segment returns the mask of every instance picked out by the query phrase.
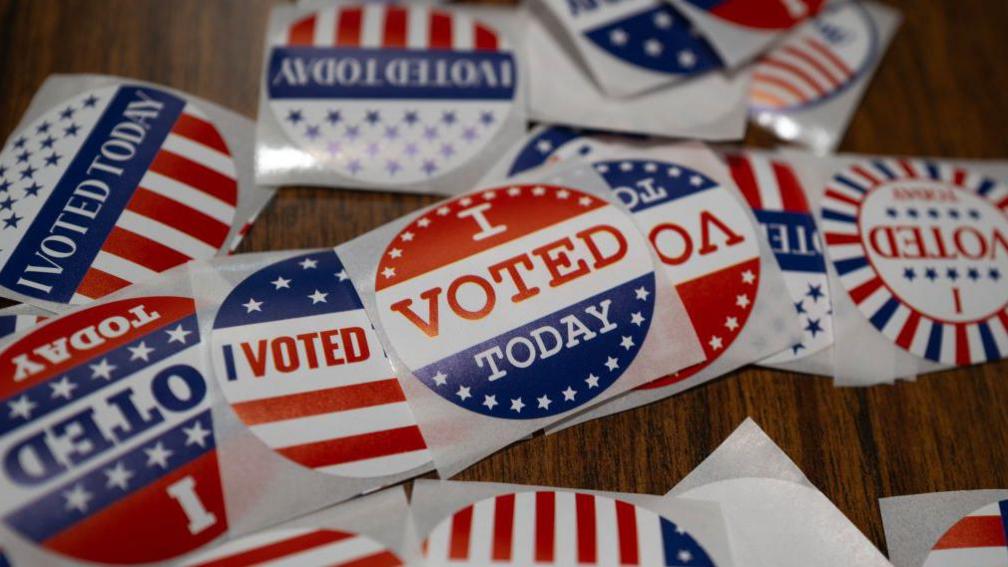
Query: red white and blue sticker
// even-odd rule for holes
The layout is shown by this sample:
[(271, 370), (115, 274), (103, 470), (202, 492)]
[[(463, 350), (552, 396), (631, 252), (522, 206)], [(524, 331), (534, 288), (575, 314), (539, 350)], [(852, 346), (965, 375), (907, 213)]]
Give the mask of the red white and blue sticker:
[(237, 285), (223, 302), (216, 316), (212, 336), (214, 368), (224, 394), (241, 421), (260, 439), (280, 455), (309, 468), (334, 475), (354, 477), (383, 477), (415, 469), (431, 461), (429, 452), (389, 361), (385, 356), (358, 295), (335, 252), (329, 251), (292, 257), (259, 270)]
[(12, 314), (8, 315), (0, 315), (0, 339), (7, 336), (30, 329), (47, 318), (45, 316), (20, 314)]
[(902, 349), (937, 363), (965, 365), (1000, 359), (1008, 349), (1008, 219), (1008, 187), (969, 170), (943, 163), (911, 159), (877, 159), (860, 162), (835, 175), (827, 186), (822, 208), (823, 229), (827, 249), (842, 285), (870, 323)]
[(756, 232), (746, 212), (726, 188), (702, 172), (678, 164), (654, 160), (625, 159), (593, 162), (595, 169), (631, 211), (642, 232), (646, 235), (680, 296), (704, 350), (705, 361), (648, 384), (643, 388), (655, 388), (674, 384), (699, 372), (727, 351), (746, 325), (757, 297), (760, 274), (760, 254)]
[(511, 48), (497, 29), (461, 13), (416, 4), (402, 5), (376, 3), (333, 6), (304, 17), (290, 25), (283, 36), (274, 38), (267, 67), (266, 87), (270, 105), (287, 137), (327, 167), (351, 179), (391, 185), (424, 181), (459, 169), (493, 140), (515, 107), (518, 68)]
[(4, 244), (0, 249), (0, 286), (31, 298), (58, 303), (85, 303), (133, 283), (150, 279), (161, 272), (192, 259), (213, 257), (224, 244), (233, 222), (238, 195), (237, 170), (223, 136), (198, 107), (176, 95), (147, 86), (117, 85), (85, 92), (52, 109), (12, 137), (0, 156), (0, 235)]
[(424, 543), (425, 556), (432, 564), (464, 567), (492, 565), (509, 566), (588, 566), (670, 566), (714, 567), (714, 563), (701, 543), (671, 520), (639, 506), (604, 496), (584, 493), (541, 490), (505, 494), (482, 500), (459, 510), (438, 524)]
[(120, 300), (92, 307), (46, 323), (9, 346), (0, 355), (4, 381), (0, 386), (0, 452), (2, 456), (3, 522), (16, 533), (46, 549), (80, 560), (116, 564), (146, 563), (170, 559), (200, 547), (226, 532), (227, 525), (210, 410), (210, 390), (202, 368), (203, 358), (193, 299), (183, 297), (154, 296)]
[(789, 29), (804, 20), (817, 14), (824, 4), (826, 0), (684, 0), (692, 5), (707, 12), (719, 20), (747, 28), (771, 31)]
[(648, 245), (630, 218), (607, 201), (571, 188), (552, 185), (516, 185), (467, 195), (444, 203), (411, 222), (389, 243), (378, 264), (375, 286), (379, 317), (394, 350), (415, 376), (439, 396), (464, 409), (498, 419), (531, 419), (552, 416), (578, 408), (607, 391), (630, 367), (646, 339), (655, 308), (656, 278)]
[(831, 4), (818, 16), (802, 26), (797, 32), (760, 59), (755, 66), (749, 104), (753, 110), (771, 110), (786, 111), (802, 109), (823, 103), (846, 91), (871, 69), (878, 56), (879, 44), (878, 31), (870, 15), (856, 0)]
[(560, 162), (573, 158), (584, 160), (591, 158), (601, 145), (605, 145), (605, 139), (615, 137), (621, 140), (644, 140), (648, 137), (622, 134), (616, 135), (600, 131), (587, 129), (577, 129), (564, 126), (552, 126), (533, 130), (512, 158), (505, 171), (508, 178), (524, 173), (537, 167)]
[(783, 161), (754, 154), (728, 154), (726, 158), (735, 181), (754, 213), (781, 269), (803, 331), (802, 339), (788, 349), (761, 362), (782, 363), (801, 359), (833, 344), (832, 323), (832, 309), (825, 263), (822, 252), (822, 244), (813, 215), (798, 177), (789, 164)]
[(946, 531), (933, 546), (922, 567), (1008, 567), (1008, 499), (982, 507), (963, 517)]
[(331, 567), (397, 567), (405, 564), (394, 552), (367, 536), (330, 529), (294, 528), (267, 531), (235, 540), (189, 559), (183, 564), (187, 567), (250, 567), (254, 565), (323, 565)]

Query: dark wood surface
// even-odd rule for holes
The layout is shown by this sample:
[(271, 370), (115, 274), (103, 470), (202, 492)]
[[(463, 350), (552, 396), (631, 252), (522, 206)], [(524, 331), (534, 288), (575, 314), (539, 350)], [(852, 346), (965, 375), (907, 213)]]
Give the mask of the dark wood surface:
[[(698, 464), (747, 416), (754, 417), (823, 492), (879, 546), (885, 544), (877, 504), (878, 497), (942, 490), (1008, 488), (1008, 362), (926, 376), (913, 383), (862, 389), (835, 389), (829, 380), (749, 368), (668, 400), (510, 447), (464, 472), (458, 479), (536, 484), (662, 494)], [(136, 77), (182, 89), (254, 117), (257, 111), (262, 42), (270, 0), (0, 0), (0, 134), (10, 134), (40, 83), (49, 73), (90, 72)], [(1008, 156), (1008, 43), (1004, 35), (1008, 17), (1008, 3), (1001, 0), (890, 0), (903, 11), (906, 19), (854, 119), (841, 150), (976, 158)], [(278, 250), (334, 245), (434, 201), (435, 197), (285, 187), (251, 232), (240, 251)], [(769, 137), (750, 132), (750, 143), (768, 145)]]

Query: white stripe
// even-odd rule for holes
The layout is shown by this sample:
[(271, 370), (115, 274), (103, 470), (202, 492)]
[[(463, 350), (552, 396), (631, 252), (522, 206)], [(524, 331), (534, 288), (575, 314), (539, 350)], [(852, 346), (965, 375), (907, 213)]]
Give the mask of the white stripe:
[(803, 99), (796, 96), (791, 92), (773, 83), (760, 80), (757, 76), (752, 79), (753, 87), (763, 91), (781, 101), (786, 106), (790, 106), (802, 103)]
[[(860, 201), (863, 199), (864, 195), (850, 187), (837, 181), (831, 181), (826, 185), (826, 190), (832, 190), (841, 195), (849, 197), (856, 201)], [(857, 182), (856, 178), (851, 180)]]
[[(781, 68), (764, 65), (759, 69), (760, 74), (765, 75), (781, 82), (785, 83), (802, 94), (801, 98), (797, 99), (802, 102), (818, 98), (816, 91), (797, 76), (790, 72)], [(768, 84), (775, 84), (756, 76), (754, 82), (761, 85)], [(789, 90), (785, 89), (789, 94), (789, 99), (796, 99), (797, 96)]]
[(865, 313), (868, 319), (875, 314), (882, 305), (892, 297), (892, 294), (887, 290), (885, 286), (878, 286), (873, 292), (863, 299), (861, 303), (857, 304), (861, 310)]
[(917, 329), (911, 342), (909, 350), (915, 353), (925, 353), (933, 324), (931, 320), (924, 317), (920, 317)]
[(416, 8), (407, 10), (407, 47), (411, 49), (426, 49), (428, 44), (429, 22), (429, 10), (420, 8)]
[(342, 464), (316, 468), (317, 471), (340, 476), (361, 477), (377, 477), (375, 471), (410, 471), (429, 464), (431, 460), (430, 452), (426, 449), (351, 462)]
[(457, 18), (453, 18), (452, 33), (452, 49), (462, 51), (470, 51), (474, 49), (475, 41), (475, 32), (473, 22), (467, 18)]
[(235, 210), (233, 206), (218, 199), (214, 196), (173, 179), (152, 171), (148, 171), (141, 180), (140, 186), (153, 192), (194, 209), (211, 217), (230, 227), (234, 219)]
[(831, 260), (836, 261), (840, 261), (865, 255), (864, 247), (860, 244), (831, 244), (828, 249), (828, 253)]
[(573, 492), (556, 492), (555, 515), (554, 564), (559, 565), (577, 565), (577, 560), (576, 552), (577, 548), (577, 531), (575, 495)]
[(952, 325), (944, 325), (942, 331), (941, 342), (941, 346), (939, 358), (941, 362), (946, 362), (950, 364), (955, 364), (956, 360), (955, 352), (956, 340), (956, 328)]
[(765, 210), (781, 210), (783, 205), (779, 187), (772, 167), (770, 161), (764, 157), (760, 156), (751, 156), (749, 159), (753, 172), (762, 207)]
[(217, 248), (165, 224), (128, 210), (124, 210), (116, 224), (120, 227), (165, 245), (191, 258), (209, 258), (216, 254)]
[[(826, 197), (825, 207), (833, 210), (836, 212), (856, 217), (858, 216), (858, 208), (851, 204), (832, 197)], [(844, 225), (850, 227), (850, 223)], [(829, 221), (832, 222), (840, 222), (838, 221)]]
[(427, 550), (426, 557), (429, 561), (436, 562), (442, 562), (446, 560), (448, 556), (448, 543), (451, 530), (451, 516), (448, 516), (437, 525), (427, 538)]
[(922, 567), (1004, 567), (1008, 561), (1008, 548), (1003, 547), (991, 548), (973, 548), (932, 550)]
[(883, 333), (893, 338), (894, 342), (896, 337), (898, 337), (899, 333), (906, 321), (909, 317), (911, 312), (904, 304), (900, 303), (897, 308), (893, 313), (888, 322), (883, 326)]
[[(814, 49), (810, 44), (807, 48), (798, 47), (804, 51), (814, 55), (815, 59), (832, 71), (835, 76), (839, 77), (842, 83), (847, 81), (852, 76), (849, 72), (833, 63), (831, 59), (819, 54), (819, 51)], [(821, 38), (816, 38), (813, 36), (807, 36), (805, 40), (814, 39), (819, 39), (818, 43), (823, 44), (829, 49), (829, 42), (825, 41)], [(839, 59), (844, 60), (836, 52), (831, 50), (832, 53)]]
[(236, 170), (231, 157), (210, 147), (174, 133), (170, 133), (161, 148), (187, 158), (232, 179), (236, 179)]
[(660, 517), (651, 511), (641, 507), (635, 507), (637, 525), (639, 560), (639, 565), (667, 565), (664, 555), (664, 543), (662, 537)]
[[(810, 62), (794, 54), (781, 50), (773, 52), (773, 57), (783, 63), (796, 67), (807, 75), (821, 89), (828, 93), (836, 88), (833, 80), (818, 69)], [(827, 69), (831, 66), (819, 53), (811, 49), (798, 46), (792, 46)], [(805, 79), (796, 73), (782, 70), (782, 72), (787, 72), (795, 81), (799, 81), (812, 92), (816, 92), (814, 87), (808, 84)], [(841, 76), (841, 85), (843, 73), (834, 73), (834, 75)]]
[(469, 555), (470, 562), (485, 562), (489, 565), (492, 551), (495, 499), (489, 498), (475, 503), (472, 516)]
[(184, 565), (196, 565), (212, 561), (238, 553), (267, 546), (271, 544), (300, 536), (313, 531), (311, 528), (298, 528), (273, 531), (265, 531), (231, 541), (188, 560)]
[(273, 567), (315, 565), (338, 565), (343, 562), (361, 558), (383, 550), (381, 546), (369, 538), (359, 536), (308, 549), (302, 552), (289, 555), (285, 557), (259, 564), (264, 567)]
[(331, 47), (335, 45), (335, 30), (337, 7), (331, 7), (317, 12), (313, 43), (316, 47)]
[(208, 118), (198, 107), (188, 102), (183, 108), (182, 112), (198, 118), (204, 121), (210, 122)]
[(869, 265), (844, 275), (840, 278), (846, 290), (851, 290), (872, 279), (878, 275), (871, 268)]
[(377, 48), (382, 46), (384, 17), (386, 8), (383, 3), (364, 5), (361, 28), (361, 47), (372, 48)]
[(327, 441), (350, 436), (384, 431), (417, 425), (407, 402), (389, 404), (323, 414), (256, 425), (251, 427), (254, 433), (270, 447), (287, 447), (321, 441)]
[(142, 282), (157, 277), (160, 273), (146, 267), (101, 249), (96, 256), (94, 261), (91, 266), (100, 270), (132, 283)]
[(617, 518), (615, 505), (615, 501), (609, 498), (595, 497), (596, 526), (597, 542), (597, 565), (620, 565)]
[(512, 565), (534, 565), (535, 529), (535, 492), (523, 492), (516, 494), (514, 509), (514, 524), (512, 546)]

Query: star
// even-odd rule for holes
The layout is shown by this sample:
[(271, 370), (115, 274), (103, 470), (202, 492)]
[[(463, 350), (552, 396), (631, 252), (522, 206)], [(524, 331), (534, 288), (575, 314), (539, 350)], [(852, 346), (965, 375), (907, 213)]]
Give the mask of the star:
[(989, 278), (995, 281), (999, 280), (1001, 276), (1000, 271), (996, 268), (990, 268), (988, 274)]
[(940, 215), (940, 214), (938, 210), (933, 208), (929, 208), (927, 212), (928, 216), (933, 219), (937, 219)]
[(887, 208), (886, 211), (887, 216), (894, 218), (898, 216), (898, 213), (895, 208)]
[(484, 395), (484, 402), (481, 404), (492, 410), (498, 404), (495, 395)]
[(118, 368), (114, 365), (109, 364), (107, 358), (103, 358), (98, 364), (89, 365), (92, 371), (92, 379), (101, 378), (105, 380), (110, 380), (112, 371)]
[(415, 157), (420, 151), (418, 146), (416, 143), (410, 142), (405, 145), (404, 152), (407, 157)]
[(28, 179), (32, 179), (34, 174), (37, 170), (29, 165), (29, 166), (20, 172), (20, 179), (23, 180)]
[(402, 255), (402, 250), (397, 248), (394, 248), (390, 250), (388, 254), (390, 258), (396, 259), (401, 257)]
[(736, 301), (736, 305), (741, 308), (745, 309), (750, 303), (748, 296), (744, 294), (737, 296)]
[(641, 300), (647, 300), (650, 293), (646, 288), (642, 286), (642, 287), (635, 289), (635, 293), (636, 299)]
[(476, 129), (471, 127), (463, 129), (463, 134), (462, 136), (464, 140), (471, 142), (475, 140), (478, 136)]
[(307, 296), (312, 300), (312, 305), (320, 303), (327, 303), (327, 299), (328, 293), (324, 293), (320, 292), (317, 288), (312, 295)]
[(455, 153), (454, 145), (450, 144), (443, 144), (440, 152), (443, 157), (447, 158), (453, 156)]
[(394, 268), (390, 267), (386, 267), (381, 272), (383, 276), (387, 279), (394, 277), (396, 273)]
[(577, 392), (569, 386), (565, 390), (561, 392), (564, 397), (564, 401), (574, 401)]
[(123, 491), (127, 490), (129, 481), (135, 474), (125, 467), (121, 460), (112, 468), (106, 469), (103, 471), (107, 478), (106, 488), (110, 489), (116, 487)]
[(609, 37), (609, 41), (614, 45), (619, 46), (623, 46), (627, 44), (628, 38), (628, 33), (621, 29), (615, 29), (610, 32)]
[(978, 269), (974, 268), (970, 268), (968, 271), (968, 276), (971, 280), (976, 281), (980, 278), (980, 273)]
[(269, 283), (275, 286), (275, 289), (278, 290), (282, 288), (290, 289), (290, 284), (292, 280), (281, 277), (283, 276), (278, 276), (278, 278)]
[(317, 268), (317, 261), (311, 258), (305, 258), (303, 261), (298, 263), (302, 268), (304, 270)]
[(736, 317), (727, 317), (725, 323), (725, 327), (730, 331), (735, 331), (739, 326), (739, 324)]
[(347, 274), (345, 270), (341, 270), (340, 272), (334, 274), (338, 279), (338, 281), (342, 282), (347, 280), (349, 279)]
[(432, 376), (432, 379), (437, 386), (445, 385), (447, 380), (447, 376), (443, 372), (439, 370), (436, 374)]
[(29, 163), (29, 158), (31, 157), (32, 153), (26, 150), (20, 154), (16, 156), (16, 163)]
[(684, 49), (678, 52), (677, 57), (678, 62), (682, 67), (687, 68), (691, 68), (695, 66), (696, 62), (696, 55), (692, 50), (688, 49)]
[(345, 136), (352, 141), (359, 137), (360, 133), (360, 128), (357, 126), (350, 126), (346, 128)]
[(15, 141), (14, 146), (16, 148), (20, 149), (24, 147), (27, 142), (26, 138), (22, 136)]
[(907, 216), (911, 218), (918, 218), (919, 214), (917, 210), (912, 208), (908, 208), (906, 212)]
[(39, 192), (42, 188), (41, 186), (34, 182), (28, 187), (24, 188), (25, 196), (37, 196)]
[(958, 271), (954, 268), (948, 268), (946, 272), (946, 275), (948, 279), (952, 281), (956, 281), (959, 277), (959, 275)]
[(677, 560), (683, 563), (687, 563), (691, 561), (693, 557), (691, 553), (687, 550), (680, 550), (677, 554)]
[(755, 280), (755, 276), (751, 270), (746, 270), (742, 275), (743, 283), (748, 284), (752, 284)]
[(595, 388), (599, 387), (599, 378), (593, 374), (589, 374), (589, 376), (586, 380), (586, 383), (589, 389)]
[[(420, 228), (424, 228), (428, 227), (431, 223), (430, 219), (424, 217), (417, 220), (417, 224)], [(488, 191), (483, 194), (485, 199), (493, 199), (493, 193)]]
[(3, 193), (8, 192), (11, 185), (11, 182), (8, 181), (0, 176), (0, 193)]
[(679, 177), (681, 174), (681, 169), (677, 167), (672, 167), (667, 170), (667, 175), (671, 177)]
[(385, 137), (390, 140), (393, 140), (399, 137), (399, 129), (394, 126), (390, 126), (385, 129)]
[(689, 181), (692, 186), (698, 187), (702, 185), (703, 181), (703, 180), (699, 175), (695, 175), (691, 177)]
[(645, 171), (649, 173), (653, 173), (657, 171), (657, 164), (649, 162), (650, 163), (645, 164), (644, 169)]
[(595, 166), (595, 167), (598, 172), (604, 174), (608, 172), (609, 170), (608, 166), (604, 164), (599, 164)]
[(204, 429), (202, 424), (198, 421), (188, 428), (183, 428), (186, 438), (185, 446), (198, 445), (202, 448), (206, 446), (206, 438), (211, 435), (210, 430)]
[(32, 412), (37, 405), (25, 394), (23, 394), (16, 400), (12, 402), (8, 402), (9, 412), (9, 418), (12, 419), (19, 417), (25, 420), (30, 419)]
[(414, 110), (409, 110), (411, 111), (406, 111), (405, 115), (404, 120), (407, 124), (411, 126), (416, 124), (419, 120), (419, 116), (418, 112)]
[(75, 111), (76, 110), (69, 106), (60, 112), (60, 119), (71, 119), (74, 115)]
[(37, 127), (37, 133), (47, 133), (51, 125), (51, 124), (45, 121), (44, 121), (38, 126)]
[(511, 410), (520, 413), (525, 406), (523, 402), (521, 397), (515, 399), (511, 399)]
[(625, 172), (629, 172), (633, 170), (634, 167), (632, 163), (625, 161), (621, 163), (620, 163), (619, 167), (621, 171)]
[(399, 172), (402, 168), (398, 161), (392, 160), (388, 160), (386, 166), (386, 170), (390, 175), (394, 175)]
[(630, 350), (635, 344), (631, 336), (623, 336), (620, 344), (625, 350)]
[(661, 55), (664, 49), (664, 47), (660, 41), (656, 39), (649, 39), (644, 42), (644, 49), (645, 53), (652, 57), (657, 57)]
[(306, 127), (305, 135), (308, 139), (313, 140), (318, 138), (321, 134), (319, 126), (315, 125), (310, 125)]
[(246, 308), (246, 312), (249, 313), (256, 311), (260, 312), (262, 311), (261, 307), (263, 303), (262, 301), (257, 301), (253, 298), (250, 298), (247, 303), (241, 305)]
[(445, 111), (442, 116), (442, 121), (447, 125), (451, 125), (457, 123), (457, 114), (453, 111)]
[(553, 150), (553, 144), (548, 140), (544, 139), (536, 142), (536, 150), (543, 154), (547, 154)]
[(438, 132), (437, 128), (433, 127), (426, 127), (423, 134), (424, 138), (430, 141), (434, 140), (434, 139), (438, 138)]
[(71, 382), (68, 376), (64, 376), (58, 381), (49, 384), (52, 390), (51, 397), (54, 398), (62, 398), (68, 401), (73, 395), (73, 391), (77, 386), (75, 383)]
[(58, 165), (58, 161), (63, 157), (61, 155), (54, 153), (44, 158), (46, 166), (54, 166)]
[(374, 110), (366, 111), (365, 117), (365, 121), (372, 126), (374, 126), (381, 122), (381, 116), (379, 111)]
[(903, 272), (903, 277), (909, 281), (913, 281), (916, 277), (916, 273), (914, 269), (910, 267), (906, 267)]
[(436, 212), (439, 216), (445, 216), (449, 214), (450, 214), (450, 208), (446, 206), (441, 206), (443, 207), (438, 208)]
[(662, 11), (654, 15), (653, 21), (655, 26), (662, 29), (666, 29), (672, 26), (672, 17), (668, 12)]
[(610, 371), (614, 371), (619, 367), (617, 358), (612, 357), (607, 357), (607, 361), (606, 361), (605, 365)]
[(438, 168), (436, 162), (433, 160), (425, 160), (422, 166), (422, 169), (425, 174), (429, 176), (434, 174)]
[(558, 190), (555, 195), (558, 199), (563, 200), (567, 199), (570, 195), (569, 191), (565, 189)]
[(803, 329), (812, 335), (812, 338), (816, 338), (817, 334), (824, 331), (820, 323), (821, 319), (816, 319), (808, 318), (808, 325)]
[(4, 201), (0, 201), (0, 210), (12, 210), (13, 204), (18, 201), (8, 196)]
[(645, 319), (640, 312), (634, 312), (631, 316), (631, 323), (636, 326), (641, 326), (645, 320)]
[(193, 332), (191, 331), (185, 330), (180, 323), (175, 329), (166, 331), (169, 336), (169, 343), (180, 342), (178, 343), (186, 344), (187, 340), (187, 336)]
[(334, 125), (338, 123), (342, 120), (342, 116), (340, 111), (336, 110), (328, 110), (326, 116), (326, 120), (330, 125)]
[(981, 215), (980, 216), (980, 212), (975, 209), (971, 209), (968, 211), (968, 215), (973, 219), (979, 219)]
[(720, 337), (716, 336), (712, 336), (708, 343), (712, 350), (720, 350), (723, 346), (723, 341)]
[(83, 102), (83, 106), (88, 107), (94, 107), (98, 101), (98, 98), (93, 95), (89, 95)]
[(583, 207), (587, 207), (591, 205), (593, 202), (591, 198), (587, 196), (582, 196), (578, 201), (579, 205)]
[(539, 409), (544, 409), (548, 410), (549, 406), (552, 402), (547, 395), (543, 395), (537, 399)]
[(461, 400), (466, 400), (471, 397), (470, 388), (465, 386), (460, 386), (456, 394)]
[(403, 241), (410, 242), (414, 239), (414, 235), (411, 231), (407, 231), (401, 234), (401, 238)]
[(951, 209), (948, 211), (948, 215), (950, 218), (957, 219), (960, 217), (960, 212), (956, 209)]
[(87, 510), (89, 501), (93, 498), (92, 494), (84, 489), (81, 483), (77, 483), (71, 490), (62, 492), (66, 502), (66, 510), (76, 510), (82, 513)]
[(495, 122), (495, 118), (492, 112), (488, 111), (485, 111), (481, 113), (479, 121), (485, 126), (489, 126)]
[(17, 228), (17, 223), (24, 218), (18, 216), (12, 212), (10, 217), (4, 219), (4, 229), (9, 228)]
[(64, 128), (65, 137), (76, 136), (81, 126), (72, 123), (70, 126)]
[(519, 196), (521, 193), (521, 189), (518, 187), (510, 187), (507, 191), (507, 195), (514, 197)]
[(797, 355), (797, 354), (801, 349), (805, 348), (803, 344), (801, 343), (797, 343), (791, 346), (791, 348), (793, 352), (793, 354)]
[(936, 280), (938, 276), (937, 272), (938, 271), (933, 268), (927, 268), (925, 271), (925, 277), (931, 281), (933, 281), (932, 282)]
[(296, 125), (303, 120), (303, 115), (302, 111), (298, 110), (293, 110), (288, 111), (287, 115), (286, 120)]
[(798, 314), (805, 314), (806, 312), (803, 303), (804, 300), (801, 300), (801, 301), (794, 303), (795, 308)]
[(825, 295), (822, 291), (822, 284), (816, 285), (808, 284), (808, 290), (805, 295), (809, 297), (815, 301), (817, 301)]
[(154, 447), (144, 449), (144, 451), (148, 457), (146, 465), (148, 467), (152, 467), (156, 465), (164, 469), (166, 469), (168, 465), (168, 460), (174, 452), (164, 447), (162, 442), (159, 441)]
[(140, 344), (134, 347), (126, 347), (131, 351), (130, 361), (141, 359), (147, 363), (149, 360), (149, 354), (155, 350), (147, 346), (143, 340)]
[(545, 195), (546, 191), (545, 188), (541, 187), (542, 186), (537, 186), (532, 189), (532, 194), (537, 197)]

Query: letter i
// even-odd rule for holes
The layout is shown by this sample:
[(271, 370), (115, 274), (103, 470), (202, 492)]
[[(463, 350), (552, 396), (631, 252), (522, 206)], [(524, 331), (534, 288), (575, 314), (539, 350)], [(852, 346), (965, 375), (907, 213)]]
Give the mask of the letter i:
[(170, 485), (166, 490), (170, 497), (178, 502), (188, 521), (188, 529), (191, 535), (197, 534), (216, 524), (217, 520), (216, 515), (206, 509), (195, 490), (195, 481), (192, 476), (188, 476)]
[(233, 381), (237, 379), (232, 345), (222, 345), (222, 352), (224, 359), (225, 367), (228, 381)]
[(473, 240), (479, 241), (496, 235), (506, 231), (507, 225), (492, 225), (486, 217), (485, 212), (492, 207), (490, 203), (483, 203), (460, 211), (457, 215), (458, 218), (472, 218), (478, 225), (481, 231), (473, 235)]

